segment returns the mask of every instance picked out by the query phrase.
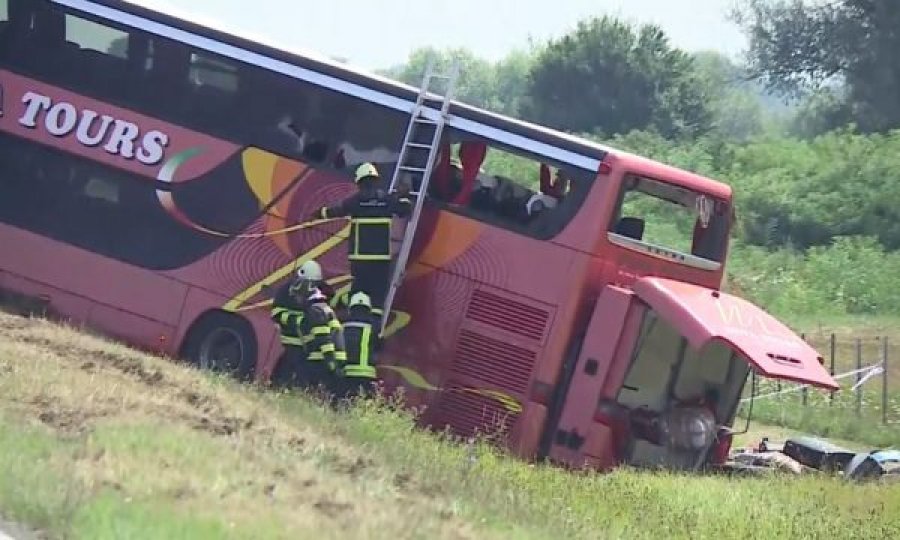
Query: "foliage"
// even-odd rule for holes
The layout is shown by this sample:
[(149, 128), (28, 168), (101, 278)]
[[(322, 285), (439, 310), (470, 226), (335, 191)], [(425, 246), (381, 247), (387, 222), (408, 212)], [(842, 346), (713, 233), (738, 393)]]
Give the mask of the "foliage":
[(382, 71), (383, 75), (417, 87), (421, 85), (423, 75), (429, 60), (433, 60), (437, 70), (445, 74), (453, 61), (457, 62), (460, 72), (460, 77), (457, 83), (455, 94), (458, 99), (466, 103), (499, 113), (515, 116), (519, 114), (521, 102), (525, 99), (528, 72), (534, 56), (527, 52), (514, 51), (501, 61), (493, 63), (477, 57), (470, 51), (463, 48), (440, 50), (430, 47), (425, 47), (414, 51), (406, 62)]
[(619, 20), (605, 16), (582, 21), (572, 33), (551, 41), (539, 52), (530, 76), (528, 118), (559, 129), (612, 134), (635, 129), (653, 128), (667, 136), (703, 133), (709, 129), (711, 119), (702, 86), (698, 82), (690, 56), (670, 45), (668, 38), (658, 26), (646, 25), (636, 28)]
[(863, 131), (881, 132), (900, 126), (900, 99), (897, 90), (900, 85), (900, 64), (895, 53), (900, 47), (900, 35), (895, 31), (900, 23), (900, 4), (893, 0), (838, 0), (825, 3), (800, 0), (752, 0), (735, 14), (735, 18), (744, 27), (750, 38), (749, 62), (752, 72), (764, 80), (768, 87), (792, 95), (802, 95), (811, 89), (846, 85), (846, 110)]

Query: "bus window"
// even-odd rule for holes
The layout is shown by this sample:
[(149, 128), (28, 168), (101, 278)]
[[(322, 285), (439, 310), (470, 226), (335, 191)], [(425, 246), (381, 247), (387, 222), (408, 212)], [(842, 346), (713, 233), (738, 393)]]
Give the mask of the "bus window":
[(152, 270), (172, 269), (188, 264), (208, 254), (223, 243), (223, 239), (197, 233), (174, 219), (161, 205), (152, 181), (52, 149), (6, 135), (0, 136), (0, 223), (13, 226), (128, 263)]
[(84, 51), (94, 51), (114, 56), (123, 59), (127, 58), (128, 46), (128, 33), (88, 20), (71, 15), (65, 15), (66, 31), (66, 41), (76, 44)]
[(222, 91), (230, 93), (236, 92), (238, 88), (237, 68), (231, 63), (223, 59), (219, 59), (206, 54), (191, 53), (190, 57), (189, 74), (191, 84), (197, 87), (210, 86)]
[(630, 244), (636, 242), (645, 246), (650, 245), (701, 258), (718, 263), (722, 262), (729, 232), (731, 211), (727, 202), (715, 199), (708, 195), (656, 180), (630, 175), (624, 181), (618, 207), (610, 226), (611, 239), (620, 243)]
[(66, 14), (64, 19), (65, 29), (65, 40), (54, 53), (59, 70), (46, 74), (52, 82), (60, 82), (72, 84), (96, 97), (107, 97), (118, 98), (125, 94), (129, 77), (127, 60), (128, 56), (129, 37), (127, 32), (73, 15)]
[(548, 239), (561, 232), (578, 211), (592, 185), (595, 175), (591, 172), (562, 164), (552, 164), (523, 151), (492, 144), (488, 141), (470, 140), (458, 143), (444, 143), (435, 164), (429, 189), (429, 198), (438, 201), (449, 210), (526, 235), (541, 239)]

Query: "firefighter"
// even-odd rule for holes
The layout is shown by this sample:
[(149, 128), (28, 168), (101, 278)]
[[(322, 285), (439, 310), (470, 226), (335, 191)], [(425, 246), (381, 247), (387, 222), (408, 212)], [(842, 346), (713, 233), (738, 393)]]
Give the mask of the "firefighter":
[(370, 394), (374, 391), (377, 380), (377, 374), (374, 365), (374, 353), (380, 349), (381, 343), (379, 336), (379, 319), (372, 311), (371, 301), (367, 294), (360, 291), (352, 295), (349, 304), (349, 314), (343, 325), (346, 353), (346, 361), (342, 370), (342, 397), (349, 397), (361, 394), (365, 396)]
[[(331, 286), (323, 278), (323, 273), (320, 264), (312, 259), (303, 263), (297, 271), (297, 276), (298, 282), (304, 280), (308, 281), (311, 287), (317, 288), (327, 297), (332, 308), (336, 307), (341, 298)], [(309, 288), (310, 293), (312, 288)]]
[(364, 291), (371, 299), (373, 313), (380, 317), (389, 285), (391, 264), (391, 225), (393, 216), (405, 217), (409, 215), (411, 204), (408, 194), (389, 195), (381, 185), (381, 177), (372, 163), (364, 163), (356, 169), (355, 176), (358, 192), (334, 206), (322, 207), (313, 218), (326, 219), (340, 217), (350, 217), (351, 229), (348, 244), (348, 258), (350, 263), (354, 291)]
[(311, 387), (319, 387), (327, 393), (335, 393), (339, 391), (337, 382), (338, 370), (346, 361), (346, 356), (342, 326), (323, 293), (317, 289), (313, 289), (306, 298), (303, 307), (304, 316), (302, 324), (302, 333), (307, 352), (304, 371), (307, 376), (306, 380)]
[(296, 279), (285, 283), (278, 291), (273, 300), (273, 304), (270, 314), (272, 319), (279, 328), (279, 335), (283, 350), (272, 376), (272, 382), (278, 386), (295, 386), (303, 384), (302, 366), (306, 358), (305, 344), (302, 329), (305, 315), (304, 306), (305, 298), (313, 288), (306, 278), (310, 269), (301, 267), (298, 271)]

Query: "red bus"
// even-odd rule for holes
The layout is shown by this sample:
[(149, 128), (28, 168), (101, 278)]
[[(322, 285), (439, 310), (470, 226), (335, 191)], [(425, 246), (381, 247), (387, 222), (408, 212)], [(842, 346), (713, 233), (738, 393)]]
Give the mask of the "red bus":
[[(281, 350), (268, 314), (271, 292), (305, 260), (317, 259), (336, 288), (348, 284), (345, 221), (305, 222), (315, 209), (352, 193), (351, 173), (358, 162), (372, 161), (389, 178), (418, 90), (306, 54), (293, 53), (130, 3), (110, 0), (0, 0), (0, 288), (7, 296), (40, 300), (52, 313), (143, 348), (186, 359), (202, 367), (266, 380)], [(425, 407), (422, 422), (466, 435), (497, 428), (517, 456), (604, 468), (620, 463), (695, 466), (720, 461), (748, 372), (836, 389), (818, 354), (791, 331), (751, 304), (720, 291), (733, 215), (731, 190), (727, 185), (663, 164), (454, 102), (443, 133), (442, 148), (459, 154), (461, 185), (479, 185), (470, 200), (439, 193), (427, 198), (405, 280), (392, 310), (378, 370), (389, 388), (403, 387), (409, 404)], [(541, 177), (553, 170), (569, 179), (569, 191), (539, 214), (526, 211)]]

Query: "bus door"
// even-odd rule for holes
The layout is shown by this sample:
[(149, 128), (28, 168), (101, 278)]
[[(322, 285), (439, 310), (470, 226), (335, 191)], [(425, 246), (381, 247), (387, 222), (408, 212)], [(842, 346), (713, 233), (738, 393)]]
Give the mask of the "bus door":
[(641, 306), (633, 301), (633, 292), (614, 286), (607, 286), (602, 291), (594, 307), (581, 348), (564, 397), (561, 411), (556, 425), (549, 426), (551, 439), (548, 456), (552, 461), (574, 467), (609, 468), (615, 465), (615, 442), (613, 432), (610, 426), (595, 421), (597, 406), (603, 395), (616, 392), (608, 386), (607, 381), (620, 379), (615, 375), (625, 369), (614, 360), (618, 358), (627, 358), (631, 351), (639, 326)]

